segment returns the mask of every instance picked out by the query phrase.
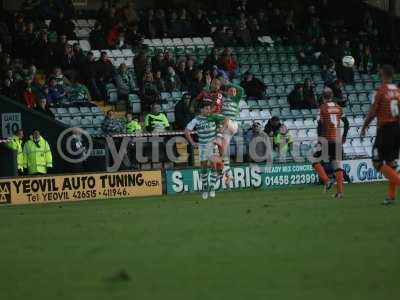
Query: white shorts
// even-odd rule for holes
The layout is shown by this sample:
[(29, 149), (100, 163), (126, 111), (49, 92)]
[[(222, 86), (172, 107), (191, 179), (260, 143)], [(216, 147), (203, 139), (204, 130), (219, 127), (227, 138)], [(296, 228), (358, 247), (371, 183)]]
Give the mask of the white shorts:
[(238, 122), (233, 120), (229, 120), (226, 128), (223, 133), (223, 136), (226, 142), (230, 142), (230, 141), (234, 135), (238, 132), (239, 127)]
[(204, 161), (211, 161), (214, 159), (218, 152), (218, 149), (216, 145), (212, 143), (207, 143), (209, 144), (199, 144), (199, 157), (201, 162)]

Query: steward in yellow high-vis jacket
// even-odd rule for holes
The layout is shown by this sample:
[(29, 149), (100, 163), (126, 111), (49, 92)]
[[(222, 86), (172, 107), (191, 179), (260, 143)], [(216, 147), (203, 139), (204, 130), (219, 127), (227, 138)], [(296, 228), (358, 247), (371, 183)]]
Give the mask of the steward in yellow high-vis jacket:
[(25, 166), (28, 170), (28, 175), (41, 174), (47, 174), (47, 169), (52, 167), (52, 155), (50, 147), (48, 143), (40, 134), (39, 130), (34, 130), (32, 136), (30, 136), (29, 140), (25, 142), (24, 148), (25, 162)]
[(23, 142), (24, 134), (22, 129), (16, 131), (7, 144), (6, 144), (8, 148), (16, 152), (17, 156), (17, 165), (18, 175), (23, 175), (24, 171), (24, 162), (25, 158), (23, 150)]

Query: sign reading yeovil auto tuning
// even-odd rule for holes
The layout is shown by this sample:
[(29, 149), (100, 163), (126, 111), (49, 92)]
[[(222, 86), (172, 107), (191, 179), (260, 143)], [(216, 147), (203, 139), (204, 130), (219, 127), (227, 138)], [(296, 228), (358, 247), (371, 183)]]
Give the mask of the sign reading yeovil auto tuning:
[(126, 198), (145, 196), (162, 195), (162, 178), (161, 171), (147, 171), (145, 172), (125, 172), (113, 173), (91, 174), (85, 174), (66, 176), (30, 177), (0, 180), (0, 204), (26, 204), (41, 203), (64, 202), (97, 199)]

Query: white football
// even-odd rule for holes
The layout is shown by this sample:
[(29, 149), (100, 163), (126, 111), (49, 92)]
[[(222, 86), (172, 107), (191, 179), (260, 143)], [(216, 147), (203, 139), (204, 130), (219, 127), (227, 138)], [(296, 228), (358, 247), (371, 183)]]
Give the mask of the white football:
[(354, 66), (355, 62), (355, 59), (351, 56), (344, 56), (342, 60), (343, 66), (346, 67), (350, 68)]

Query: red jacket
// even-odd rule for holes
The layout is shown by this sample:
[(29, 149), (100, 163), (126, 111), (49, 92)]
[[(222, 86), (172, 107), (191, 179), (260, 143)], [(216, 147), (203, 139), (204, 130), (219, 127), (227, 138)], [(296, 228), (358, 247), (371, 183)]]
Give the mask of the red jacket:
[(111, 29), (111, 30), (108, 34), (107, 38), (107, 42), (109, 46), (114, 47), (116, 46), (119, 40), (120, 34), (120, 28), (116, 26)]
[(24, 101), (27, 107), (32, 109), (36, 107), (36, 99), (34, 93), (32, 92), (25, 91), (23, 95)]
[(221, 60), (221, 64), (224, 70), (229, 71), (227, 72), (232, 72), (237, 70), (238, 66), (238, 64), (236, 60), (231, 56), (229, 57), (222, 57)]

